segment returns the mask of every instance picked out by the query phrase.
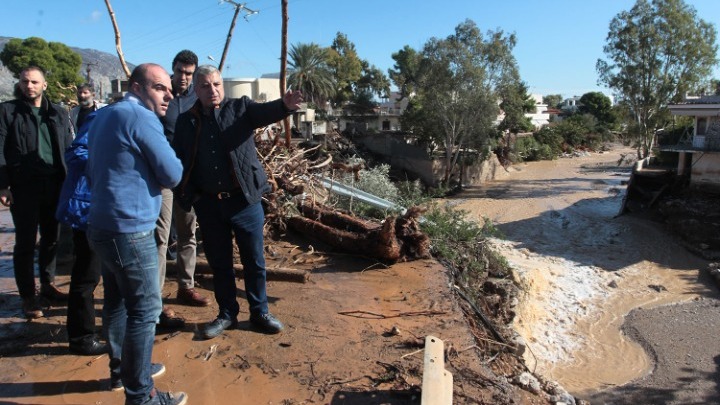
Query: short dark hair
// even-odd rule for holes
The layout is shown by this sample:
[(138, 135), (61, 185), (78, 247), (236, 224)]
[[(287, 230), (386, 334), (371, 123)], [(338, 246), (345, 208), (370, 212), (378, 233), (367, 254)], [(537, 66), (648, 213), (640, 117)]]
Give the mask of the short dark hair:
[(25, 72), (28, 71), (36, 71), (40, 72), (45, 78), (46, 74), (45, 70), (38, 66), (34, 65), (30, 65), (21, 70), (20, 75)]
[(193, 52), (189, 50), (181, 50), (175, 57), (172, 62), (171, 68), (174, 68), (177, 62), (186, 65), (191, 65), (198, 66), (198, 59), (197, 55)]
[(140, 64), (134, 68), (132, 72), (128, 81), (128, 88), (132, 87), (133, 83), (137, 83), (141, 86), (145, 85), (146, 81), (146, 73), (148, 69), (149, 64)]
[(79, 92), (85, 89), (86, 89), (92, 93), (94, 93), (95, 92), (93, 84), (89, 83), (84, 83), (77, 86), (77, 92)]

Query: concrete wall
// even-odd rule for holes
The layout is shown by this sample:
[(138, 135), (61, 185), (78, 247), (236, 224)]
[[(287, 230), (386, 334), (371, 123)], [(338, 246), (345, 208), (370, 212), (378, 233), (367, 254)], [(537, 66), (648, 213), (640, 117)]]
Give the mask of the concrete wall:
[[(360, 143), (374, 153), (384, 156), (393, 168), (402, 169), (417, 176), (424, 184), (436, 187), (445, 175), (445, 164), (443, 159), (432, 160), (424, 147), (408, 144), (401, 135), (393, 134), (375, 134), (377, 135), (359, 136), (354, 137), (354, 141)], [(505, 170), (493, 153), (490, 159), (464, 168), (463, 173), (463, 186), (478, 185), (495, 178), (499, 171)]]
[(280, 98), (279, 79), (267, 78), (261, 78), (257, 79), (251, 78), (224, 78), (224, 85), (226, 97), (231, 98), (239, 98), (243, 96), (247, 96), (253, 100), (262, 102), (275, 100)]
[(692, 154), (691, 186), (695, 187), (706, 188), (714, 190), (720, 190), (720, 153), (706, 152), (696, 152)]

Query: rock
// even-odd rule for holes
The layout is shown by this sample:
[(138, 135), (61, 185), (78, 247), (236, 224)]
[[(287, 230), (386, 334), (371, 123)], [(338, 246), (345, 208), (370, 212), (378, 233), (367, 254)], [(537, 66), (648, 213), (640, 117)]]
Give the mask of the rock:
[(535, 394), (540, 394), (542, 391), (540, 383), (535, 376), (528, 372), (523, 372), (514, 379), (515, 383), (524, 389), (529, 391)]
[(515, 333), (510, 342), (514, 349), (513, 351), (515, 355), (519, 356), (523, 356), (527, 348), (527, 344), (524, 338), (520, 335), (516, 333)]

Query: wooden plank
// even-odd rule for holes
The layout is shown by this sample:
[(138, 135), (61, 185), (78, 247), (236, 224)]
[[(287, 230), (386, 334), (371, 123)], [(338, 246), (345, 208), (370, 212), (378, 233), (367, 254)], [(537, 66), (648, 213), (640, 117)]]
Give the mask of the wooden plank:
[(425, 338), (423, 378), (421, 401), (421, 405), (451, 405), (453, 397), (453, 375), (444, 368), (444, 342), (438, 338), (430, 335)]

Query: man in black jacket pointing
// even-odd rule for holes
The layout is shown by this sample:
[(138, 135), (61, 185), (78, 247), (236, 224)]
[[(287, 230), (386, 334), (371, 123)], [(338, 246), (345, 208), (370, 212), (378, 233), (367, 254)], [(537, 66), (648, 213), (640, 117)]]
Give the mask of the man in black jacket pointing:
[(302, 94), (298, 91), (289, 91), (280, 99), (266, 103), (255, 103), (247, 97), (236, 99), (225, 99), (221, 73), (214, 66), (205, 65), (197, 68), (194, 79), (194, 87), (199, 100), (190, 110), (180, 115), (177, 121), (173, 146), (183, 165), (183, 177), (176, 191), (176, 199), (185, 210), (194, 207), (203, 236), (204, 251), (214, 276), (214, 290), (219, 309), (217, 318), (204, 327), (202, 334), (207, 340), (220, 335), (224, 330), (236, 327), (239, 310), (233, 265), (233, 233), (239, 246), (251, 323), (267, 333), (279, 333), (283, 328), (282, 323), (269, 313), (266, 289), (266, 275), (263, 244), (264, 215), (261, 200), (262, 194), (270, 190), (266, 175), (257, 157), (254, 140), (254, 130), (281, 120), (297, 109), (302, 101)]

